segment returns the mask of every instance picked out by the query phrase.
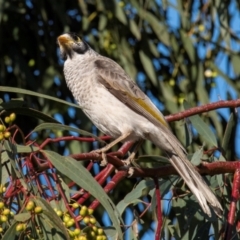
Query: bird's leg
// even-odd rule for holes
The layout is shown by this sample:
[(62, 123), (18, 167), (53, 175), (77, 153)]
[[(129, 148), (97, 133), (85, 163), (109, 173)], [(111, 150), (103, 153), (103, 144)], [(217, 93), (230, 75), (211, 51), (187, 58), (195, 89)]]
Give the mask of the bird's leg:
[(136, 145), (135, 145), (133, 150), (129, 157), (125, 160), (123, 161), (125, 166), (128, 168), (128, 177), (131, 177), (132, 176), (134, 172), (134, 168), (133, 167), (129, 167), (131, 163), (135, 166), (137, 166), (137, 165), (134, 160), (136, 154), (142, 144), (144, 140), (139, 140)]
[(124, 159), (124, 163), (127, 167), (128, 166), (132, 163), (134, 164), (132, 165), (136, 165), (134, 163), (134, 159), (136, 155), (136, 154), (141, 146), (144, 140), (139, 140), (134, 147), (133, 151), (132, 152), (129, 157), (125, 160)]
[(104, 147), (100, 149), (94, 150), (94, 152), (101, 153), (102, 155), (102, 161), (100, 165), (103, 166), (105, 166), (107, 163), (106, 152), (113, 147), (113, 146), (127, 138), (131, 133), (131, 131), (127, 132), (126, 132), (116, 139)]

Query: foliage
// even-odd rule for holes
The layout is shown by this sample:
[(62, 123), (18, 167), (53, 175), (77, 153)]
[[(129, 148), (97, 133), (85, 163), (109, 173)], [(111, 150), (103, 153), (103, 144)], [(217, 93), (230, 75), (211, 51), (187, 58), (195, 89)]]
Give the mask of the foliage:
[[(84, 154), (103, 145), (101, 141), (109, 139), (102, 137), (76, 105), (70, 92), (63, 78), (62, 69), (63, 62), (60, 58), (56, 38), (64, 32), (75, 32), (83, 36), (96, 51), (117, 61), (166, 115), (182, 111), (184, 98), (191, 104), (184, 103), (184, 109), (205, 104), (218, 99), (232, 99), (238, 97), (240, 90), (239, 79), (239, 34), (234, 23), (240, 7), (238, 1), (167, 1), (141, 0), (119, 1), (115, 0), (57, 1), (41, 1), (25, 0), (11, 1), (1, 0), (0, 5), (0, 68), (1, 118), (1, 124), (7, 128), (0, 131), (1, 151), (1, 188), (5, 189), (1, 194), (1, 200), (17, 217), (9, 217), (8, 222), (2, 224), (6, 240), (15, 234), (17, 225), (23, 222), (28, 224), (23, 232), (28, 233), (29, 228), (34, 229), (35, 224), (46, 230), (40, 233), (34, 230), (34, 237), (50, 238), (52, 228), (58, 236), (68, 238), (69, 234), (63, 226), (62, 221), (49, 206), (72, 214), (76, 229), (82, 220), (71, 206), (75, 201), (94, 207), (99, 227), (104, 225), (101, 219), (103, 210), (91, 196), (97, 198), (109, 215), (115, 228), (103, 228), (108, 235), (116, 236), (120, 225), (121, 219), (116, 210), (115, 203), (123, 216), (129, 217), (125, 210), (127, 206), (135, 215), (131, 228), (132, 239), (139, 237), (143, 239), (145, 232), (149, 233), (153, 231), (150, 226), (154, 219), (148, 209), (158, 206), (156, 199), (156, 181), (147, 179), (137, 182), (134, 174), (131, 180), (110, 167), (96, 170), (98, 163), (89, 162), (90, 158), (99, 161), (99, 156), (90, 154), (84, 159)], [(232, 181), (229, 169), (223, 168), (218, 176), (212, 169), (213, 177), (205, 177), (221, 199), (225, 209), (223, 219), (209, 218), (203, 215), (194, 199), (187, 191), (182, 181), (177, 176), (159, 179), (160, 190), (162, 198), (173, 198), (170, 205), (163, 204), (164, 217), (162, 235), (166, 240), (173, 236), (177, 239), (208, 239), (212, 233), (216, 238), (220, 238), (227, 221)], [(200, 116), (195, 115), (185, 121), (191, 121), (194, 128), (182, 121), (172, 123), (174, 134), (187, 146), (193, 162), (197, 165), (204, 160), (211, 162), (234, 160), (239, 155), (236, 114), (230, 109), (209, 112)], [(138, 165), (149, 168), (168, 167), (166, 159), (161, 156), (161, 151), (146, 140), (140, 151)], [(25, 206), (30, 199), (44, 211), (40, 214), (25, 212)], [(116, 168), (120, 166), (123, 156), (117, 155), (115, 161), (109, 154), (109, 160)], [(237, 239), (238, 223), (234, 222), (231, 232), (232, 239)], [(12, 113), (16, 113), (17, 119), (12, 123), (3, 120)], [(110, 175), (115, 186), (106, 181)], [(136, 231), (136, 223), (141, 224), (141, 230)], [(83, 165), (71, 159), (84, 160)], [(43, 184), (43, 177), (50, 184)], [(111, 199), (106, 195), (112, 190)], [(87, 199), (85, 204), (82, 196)], [(94, 135), (100, 135), (97, 139)]]

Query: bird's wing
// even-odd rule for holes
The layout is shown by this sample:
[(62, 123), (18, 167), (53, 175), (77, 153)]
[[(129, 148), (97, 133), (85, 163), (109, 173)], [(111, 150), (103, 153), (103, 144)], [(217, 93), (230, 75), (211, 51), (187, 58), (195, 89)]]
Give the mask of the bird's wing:
[[(211, 212), (208, 206), (207, 202), (210, 204), (217, 215), (221, 217), (222, 211), (222, 207), (215, 196), (201, 177), (194, 167), (188, 160), (186, 157), (186, 151), (170, 130), (166, 121), (161, 113), (151, 101), (126, 74), (120, 66), (111, 60), (106, 58), (95, 61), (95, 67), (97, 71), (98, 78), (97, 80), (103, 85), (118, 99), (126, 104), (130, 108), (137, 113), (146, 118), (161, 129), (164, 138), (168, 140), (169, 146), (167, 153), (170, 161), (185, 181), (186, 183), (197, 198), (204, 212), (211, 216)], [(161, 140), (161, 136), (153, 141), (157, 145), (162, 145), (157, 143)]]
[(135, 82), (134, 83), (131, 79), (119, 65), (110, 59), (103, 58), (105, 59), (97, 60), (94, 63), (98, 76), (98, 81), (107, 88), (110, 93), (111, 93), (122, 102), (125, 104), (135, 112), (146, 118), (155, 125), (159, 127), (169, 138), (179, 145), (179, 146), (185, 153), (185, 150), (180, 143), (172, 133), (163, 115), (151, 101), (140, 89)]

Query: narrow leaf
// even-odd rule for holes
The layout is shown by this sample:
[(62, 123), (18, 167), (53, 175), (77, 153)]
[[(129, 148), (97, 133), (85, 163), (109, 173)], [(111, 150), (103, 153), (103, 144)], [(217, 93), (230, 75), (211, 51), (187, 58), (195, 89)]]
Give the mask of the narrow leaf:
[(157, 84), (157, 79), (154, 67), (153, 66), (152, 62), (149, 57), (145, 54), (143, 50), (141, 50), (140, 49), (139, 54), (141, 61), (142, 64), (144, 69), (146, 72), (148, 76), (152, 82), (154, 86), (157, 86), (158, 82)]
[(131, 0), (132, 5), (135, 7), (139, 16), (139, 17), (148, 22), (151, 27), (158, 38), (162, 43), (168, 46), (170, 45), (169, 39), (169, 35), (167, 27), (159, 21), (159, 19), (153, 14), (149, 11), (146, 11), (145, 8), (142, 8), (138, 1), (134, 0)]
[(16, 233), (16, 225), (18, 224), (15, 220), (8, 229), (2, 238), (2, 240), (8, 240), (15, 239), (16, 235), (17, 231)]
[(233, 128), (235, 127), (236, 121), (235, 117), (234, 116), (232, 112), (229, 119), (229, 120), (227, 124), (227, 125), (224, 135), (222, 143), (222, 147), (224, 151), (227, 151), (229, 144), (232, 133)]
[(194, 153), (192, 157), (191, 161), (193, 165), (197, 166), (201, 163), (201, 159), (203, 155), (203, 147), (202, 147)]
[(9, 111), (13, 112), (17, 114), (31, 117), (36, 117), (34, 118), (40, 119), (46, 122), (60, 123), (58, 121), (50, 116), (47, 115), (37, 110), (31, 108), (25, 107), (18, 107), (16, 108), (8, 108), (8, 112)]
[(190, 145), (192, 143), (193, 135), (190, 122), (188, 118), (185, 119), (184, 130), (185, 128), (186, 141), (185, 145), (186, 147)]
[(41, 150), (49, 159), (58, 171), (70, 178), (70, 179), (83, 188), (96, 198), (104, 207), (108, 213), (110, 218), (112, 221), (118, 232), (120, 239), (122, 239), (122, 236), (119, 219), (122, 223), (122, 220), (114, 204), (98, 183), (82, 164), (78, 162), (74, 159), (70, 157), (64, 157), (60, 155), (55, 152), (45, 150)]
[(118, 239), (118, 237), (116, 229), (112, 227), (103, 227), (103, 229), (105, 233), (108, 237), (108, 239)]
[(240, 67), (239, 69), (240, 63), (240, 59), (239, 54), (233, 55), (235, 54), (231, 55), (232, 64), (234, 71), (236, 75), (240, 75)]
[(65, 131), (63, 130), (76, 132), (85, 136), (93, 137), (94, 138), (100, 142), (104, 143), (105, 142), (96, 136), (86, 131), (73, 127), (72, 127), (65, 125), (57, 123), (42, 123), (32, 130), (32, 132), (36, 132), (37, 131), (49, 129), (52, 130), (60, 130)]
[(125, 25), (127, 24), (127, 19), (125, 14), (123, 10), (124, 9), (120, 7), (118, 3), (119, 2), (115, 2), (115, 17), (121, 22)]
[(43, 214), (47, 216), (52, 223), (54, 227), (59, 229), (66, 238), (67, 239), (69, 239), (69, 236), (65, 226), (64, 226), (62, 221), (61, 219), (56, 213), (51, 206), (45, 199), (39, 197), (35, 197), (37, 198), (34, 198), (34, 203), (35, 201), (36, 205), (41, 206), (43, 210)]
[(126, 207), (131, 204), (141, 202), (143, 201), (137, 198), (139, 198), (147, 195), (149, 191), (155, 187), (155, 184), (153, 180), (142, 180), (133, 190), (124, 197), (124, 199), (117, 204), (117, 208), (120, 213), (121, 214), (122, 214)]
[(191, 39), (184, 30), (180, 30), (180, 34), (184, 48), (185, 49), (192, 64), (196, 63), (196, 54), (195, 50), (196, 52), (194, 45), (193, 47), (193, 43)]
[(11, 92), (21, 94), (29, 95), (37, 97), (39, 97), (51, 100), (64, 104), (78, 108), (80, 108), (80, 106), (76, 104), (71, 103), (60, 99), (58, 98), (52, 97), (48, 95), (42, 94), (32, 91), (19, 88), (10, 87), (0, 86), (0, 91), (5, 92)]
[(70, 240), (70, 238), (66, 230), (66, 228), (64, 232), (63, 232), (59, 229), (58, 228), (55, 223), (53, 219), (51, 218), (51, 214), (45, 210), (44, 210), (39, 217), (39, 223), (40, 227), (43, 231), (44, 239), (64, 240)]
[(35, 152), (39, 150), (39, 148), (35, 146), (27, 145), (26, 146), (20, 145), (15, 144), (16, 149), (17, 153), (30, 153)]
[(136, 38), (138, 40), (142, 39), (141, 38), (141, 31), (140, 33), (139, 28), (134, 20), (130, 19), (129, 22), (130, 29), (132, 33)]
[[(194, 115), (194, 116), (189, 117), (190, 120), (193, 125), (198, 132), (203, 138), (205, 141), (213, 145), (213, 146), (217, 146), (217, 141), (215, 136), (209, 127), (198, 115)], [(185, 100), (183, 103), (185, 109), (189, 109), (190, 107), (190, 106)]]
[(14, 215), (14, 219), (19, 222), (24, 222), (30, 219), (31, 217), (31, 216), (30, 212), (23, 212), (25, 213), (21, 213)]

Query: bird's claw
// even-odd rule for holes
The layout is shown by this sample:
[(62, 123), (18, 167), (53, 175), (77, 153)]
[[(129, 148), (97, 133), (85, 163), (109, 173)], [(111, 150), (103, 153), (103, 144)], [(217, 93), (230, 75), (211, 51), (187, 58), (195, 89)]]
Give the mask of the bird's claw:
[(100, 166), (104, 166), (103, 167), (107, 165), (108, 161), (107, 160), (106, 154), (104, 150), (105, 149), (95, 149), (97, 150), (93, 150), (92, 153), (96, 153), (100, 155), (101, 155), (102, 159), (100, 163)]

